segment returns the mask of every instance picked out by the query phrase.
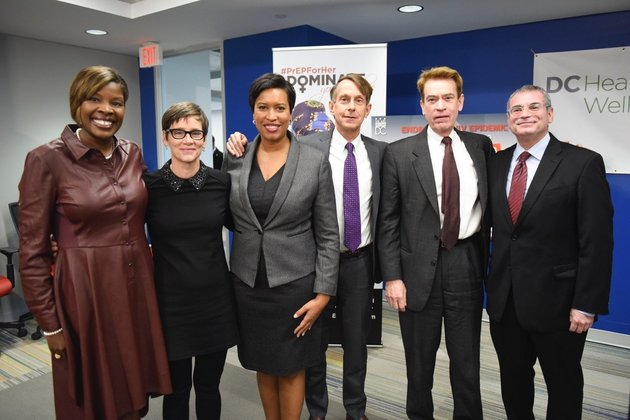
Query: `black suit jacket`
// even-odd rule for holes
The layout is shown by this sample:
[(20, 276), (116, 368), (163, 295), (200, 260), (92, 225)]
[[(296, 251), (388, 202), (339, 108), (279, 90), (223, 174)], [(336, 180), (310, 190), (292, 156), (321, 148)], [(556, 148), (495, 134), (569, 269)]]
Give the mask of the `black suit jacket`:
[[(417, 311), (422, 310), (428, 300), (434, 280), (440, 244), (440, 221), (436, 187), (425, 127), (421, 133), (392, 143), (386, 148), (383, 160), (381, 188), (382, 192), (378, 231), (378, 246), (382, 271), (384, 280), (402, 279), (405, 284), (407, 293), (407, 308)], [(494, 151), (490, 138), (478, 134), (457, 130), (458, 135), (465, 145), (473, 161), (478, 178), (479, 198), (483, 214), (481, 230), (481, 237), (483, 250), (479, 264), (480, 270), (486, 267), (489, 230), (486, 208), (488, 194), (487, 185), (487, 162)]]
[(552, 136), (526, 195), (516, 225), (512, 223), (507, 204), (506, 181), (515, 145), (499, 153), (491, 161), (489, 169), (490, 197), (493, 231), (491, 269), (487, 284), (487, 310), (492, 320), (499, 321), (503, 314), (511, 290), (516, 313), (522, 327), (535, 332), (543, 332), (568, 329), (570, 308), (597, 314), (608, 314), (613, 241), (612, 230), (613, 210), (602, 157), (593, 151), (561, 142)]

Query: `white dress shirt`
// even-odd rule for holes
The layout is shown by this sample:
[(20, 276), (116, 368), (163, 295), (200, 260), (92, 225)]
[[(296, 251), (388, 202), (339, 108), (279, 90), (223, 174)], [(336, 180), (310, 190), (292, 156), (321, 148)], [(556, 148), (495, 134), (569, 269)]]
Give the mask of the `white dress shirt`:
[[(363, 247), (372, 243), (370, 224), (372, 207), (372, 171), (366, 147), (360, 135), (352, 141), (357, 168), (360, 202), (361, 232), (361, 242), (359, 247)], [(341, 251), (346, 251), (347, 249), (344, 244), (344, 230), (343, 193), (343, 184), (344, 166), (346, 158), (348, 152), (346, 148), (347, 140), (334, 128), (331, 140), (329, 156), (329, 160), (331, 167), (335, 194), (337, 214), (339, 228)]]
[[(448, 135), (452, 140), (452, 147), (454, 156), (456, 163), (460, 181), (460, 222), (459, 239), (465, 239), (473, 235), (479, 231), (481, 226), (482, 211), (479, 197), (478, 178), (473, 161), (464, 144), (455, 130)], [(442, 142), (443, 137), (434, 132), (429, 125), (427, 127), (427, 136), (436, 187), (440, 221), (440, 225), (442, 226), (444, 218), (442, 211), (442, 170), (445, 146)]]

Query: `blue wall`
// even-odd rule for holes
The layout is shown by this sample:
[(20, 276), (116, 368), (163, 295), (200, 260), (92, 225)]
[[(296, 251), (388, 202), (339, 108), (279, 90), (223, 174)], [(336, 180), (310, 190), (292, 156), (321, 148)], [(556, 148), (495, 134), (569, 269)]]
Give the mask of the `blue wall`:
[[(388, 76), (387, 115), (406, 115), (419, 114), (418, 96), (415, 86), (416, 78), (422, 69), (437, 65), (448, 65), (459, 70), (463, 76), (466, 99), (464, 113), (503, 113), (508, 95), (519, 86), (532, 82), (534, 53), (613, 47), (630, 45), (630, 11), (497, 28), (394, 42), (388, 43)], [(241, 131), (251, 138), (255, 133), (247, 100), (247, 93), (250, 82), (261, 74), (272, 70), (272, 47), (343, 44), (344, 40), (306, 26), (295, 28), (228, 40), (224, 44), (225, 89), (226, 103), (226, 132)], [(630, 175), (609, 175), (615, 209), (615, 250), (610, 310), (612, 314), (601, 318), (596, 327), (630, 335), (630, 238)]]
[(143, 156), (146, 164), (149, 170), (153, 171), (157, 169), (158, 156), (157, 155), (157, 144), (156, 121), (161, 121), (161, 116), (156, 116), (154, 72), (153, 68), (139, 68), (141, 114), (142, 144), (143, 150)]

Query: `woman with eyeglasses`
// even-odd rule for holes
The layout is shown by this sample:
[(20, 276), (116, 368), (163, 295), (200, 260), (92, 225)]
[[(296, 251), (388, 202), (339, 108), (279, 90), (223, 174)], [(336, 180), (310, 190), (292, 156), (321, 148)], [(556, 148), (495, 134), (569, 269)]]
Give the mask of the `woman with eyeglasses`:
[(331, 170), (326, 156), (316, 149), (299, 143), (288, 130), (295, 99), (295, 90), (281, 75), (268, 73), (257, 78), (250, 86), (249, 101), (254, 123), (259, 133), (241, 159), (226, 154), (223, 168), (231, 177), (230, 207), (234, 218), (234, 236), (230, 263), (235, 291), (241, 339), (238, 348), (238, 356), (243, 367), (257, 372), (257, 383), (265, 415), (268, 420), (281, 420), (299, 419), (303, 404), (305, 388), (305, 369), (321, 363), (322, 328), (318, 318), (332, 295), (336, 294), (339, 256), (339, 240)]
[[(148, 395), (171, 393), (169, 373), (156, 296), (151, 256), (145, 234), (144, 223), (147, 194), (142, 177), (145, 168), (139, 146), (115, 136), (123, 121), (128, 93), (127, 84), (118, 72), (108, 67), (94, 66), (80, 70), (70, 86), (70, 112), (77, 124), (66, 125), (59, 138), (28, 153), (19, 187), (20, 267), (24, 298), (42, 329), (51, 353), (56, 417), (60, 419), (138, 419), (148, 411)], [(53, 256), (50, 238), (51, 233), (58, 239), (58, 250), (53, 278), (51, 271)]]
[(205, 114), (197, 104), (182, 101), (168, 108), (162, 118), (162, 142), (170, 150), (171, 158), (162, 168), (144, 177), (149, 194), (146, 219), (152, 244), (157, 294), (168, 356), (173, 393), (163, 398), (163, 419), (168, 420), (188, 419), (190, 392), (194, 383), (196, 402), (196, 415), (198, 419), (219, 420), (221, 411), (221, 400), (219, 385), (228, 349), (237, 343), (238, 335), (234, 298), (222, 241), (222, 226), (231, 226), (231, 217), (228, 206), (230, 183), (229, 175), (206, 166), (199, 158), (205, 147), (209, 122)]

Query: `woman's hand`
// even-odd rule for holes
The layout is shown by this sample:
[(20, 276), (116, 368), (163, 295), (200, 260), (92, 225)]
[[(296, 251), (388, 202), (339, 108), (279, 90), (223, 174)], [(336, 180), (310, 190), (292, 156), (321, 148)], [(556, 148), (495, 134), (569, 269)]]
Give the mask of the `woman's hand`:
[(53, 259), (56, 259), (58, 251), (59, 251), (58, 243), (55, 238), (53, 234), (50, 234), (49, 239), (50, 239), (51, 251), (53, 255)]
[(233, 132), (235, 133), (231, 134), (226, 144), (227, 150), (232, 156), (236, 157), (240, 157), (244, 154), (245, 148), (248, 142), (247, 138), (242, 133), (238, 132)]
[(316, 297), (310, 300), (305, 304), (294, 314), (294, 318), (298, 318), (304, 315), (303, 319), (293, 332), (298, 337), (304, 336), (311, 328), (327, 305), (330, 299), (330, 296), (323, 294), (317, 294)]
[(65, 356), (66, 345), (63, 331), (56, 334), (45, 336), (47, 341), (48, 346), (54, 359), (58, 360), (64, 358)]

